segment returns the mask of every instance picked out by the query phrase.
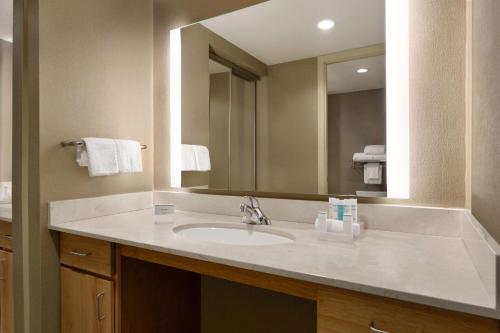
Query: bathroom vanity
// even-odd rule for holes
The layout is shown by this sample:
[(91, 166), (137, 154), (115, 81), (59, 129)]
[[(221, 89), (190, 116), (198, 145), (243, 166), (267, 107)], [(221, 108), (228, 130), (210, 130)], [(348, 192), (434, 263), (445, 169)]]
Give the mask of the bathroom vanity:
[(14, 317), (13, 313), (14, 309), (13, 286), (13, 264), (12, 241), (12, 231), (11, 218), (5, 214), (0, 217), (0, 333), (14, 333)]
[[(241, 217), (180, 211), (168, 218), (153, 215), (153, 209), (121, 203), (112, 209), (102, 198), (51, 202), (51, 229), (60, 232), (61, 308), (62, 332), (200, 332), (200, 276), (206, 276), (305, 299), (316, 304), (316, 332), (360, 333), (369, 332), (482, 332), (500, 332), (494, 294), (488, 292), (463, 246), (461, 239), (381, 230), (366, 230), (361, 237), (351, 243), (324, 238), (314, 230), (311, 224), (276, 221), (270, 226), (248, 226), (241, 224)], [(214, 229), (225, 228), (244, 231), (249, 235), (260, 232), (275, 235), (276, 241), (291, 240), (280, 244), (246, 245), (195, 240), (179, 231), (206, 227)]]

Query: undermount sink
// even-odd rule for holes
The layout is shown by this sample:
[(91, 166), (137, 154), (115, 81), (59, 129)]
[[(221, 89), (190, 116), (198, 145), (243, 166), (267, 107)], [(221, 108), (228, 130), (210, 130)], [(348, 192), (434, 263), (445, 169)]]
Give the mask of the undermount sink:
[(173, 231), (180, 236), (190, 240), (201, 241), (233, 245), (245, 245), (249, 246), (272, 245), (290, 243), (294, 241), (294, 236), (274, 230), (256, 230), (255, 226), (249, 225), (232, 225), (220, 223), (221, 224), (191, 224), (175, 227)]

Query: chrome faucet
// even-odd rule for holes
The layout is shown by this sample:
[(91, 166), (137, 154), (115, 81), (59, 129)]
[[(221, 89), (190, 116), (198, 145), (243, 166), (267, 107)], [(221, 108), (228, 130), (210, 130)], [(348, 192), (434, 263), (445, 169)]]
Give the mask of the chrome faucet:
[(244, 200), (240, 205), (240, 211), (245, 214), (242, 219), (242, 223), (252, 224), (271, 225), (271, 220), (263, 214), (260, 208), (258, 200), (254, 197), (246, 196), (242, 199)]

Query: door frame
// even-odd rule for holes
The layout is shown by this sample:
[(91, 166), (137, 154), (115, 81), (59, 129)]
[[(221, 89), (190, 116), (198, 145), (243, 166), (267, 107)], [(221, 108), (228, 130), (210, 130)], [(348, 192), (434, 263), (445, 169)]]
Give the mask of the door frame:
[(346, 50), (332, 53), (320, 56), (317, 59), (318, 98), (318, 194), (328, 194), (328, 130), (327, 77), (327, 66), (331, 64), (383, 55), (385, 54), (385, 42), (364, 47)]

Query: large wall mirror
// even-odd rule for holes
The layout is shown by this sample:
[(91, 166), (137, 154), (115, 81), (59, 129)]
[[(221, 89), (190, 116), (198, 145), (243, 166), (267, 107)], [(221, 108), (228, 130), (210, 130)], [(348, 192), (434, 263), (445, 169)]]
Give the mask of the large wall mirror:
[[(271, 0), (267, 2), (171, 31), (171, 186), (192, 189), (307, 194), (327, 194), (387, 197), (407, 197), (408, 175), (407, 102), (405, 98), (405, 76), (404, 47), (405, 29), (403, 1), (379, 0)], [(389, 33), (388, 28), (396, 24), (396, 33)], [(395, 13), (396, 21), (390, 22), (389, 13)], [(389, 11), (387, 6), (400, 6)]]

